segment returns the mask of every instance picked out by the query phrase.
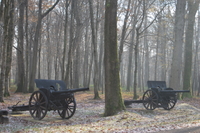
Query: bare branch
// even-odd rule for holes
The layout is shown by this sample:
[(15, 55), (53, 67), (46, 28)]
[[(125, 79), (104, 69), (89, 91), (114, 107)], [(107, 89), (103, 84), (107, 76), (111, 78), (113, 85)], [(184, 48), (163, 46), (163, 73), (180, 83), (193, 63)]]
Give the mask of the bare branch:
[(60, 0), (57, 0), (55, 4), (44, 13), (41, 15), (41, 18), (44, 18), (52, 9), (53, 11), (53, 8), (57, 5)]

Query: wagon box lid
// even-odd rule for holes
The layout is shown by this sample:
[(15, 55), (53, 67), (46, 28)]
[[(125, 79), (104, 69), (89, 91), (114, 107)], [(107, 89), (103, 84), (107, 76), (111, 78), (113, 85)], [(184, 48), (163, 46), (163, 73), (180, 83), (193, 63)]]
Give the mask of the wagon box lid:
[(166, 86), (166, 82), (164, 81), (147, 81), (148, 88), (158, 88), (158, 87), (163, 89), (168, 88)]
[(62, 90), (66, 90), (66, 85), (64, 81), (60, 80), (54, 80), (40, 79), (35, 79), (36, 87), (38, 88), (42, 88), (51, 89), (49, 88), (53, 86), (57, 91)]

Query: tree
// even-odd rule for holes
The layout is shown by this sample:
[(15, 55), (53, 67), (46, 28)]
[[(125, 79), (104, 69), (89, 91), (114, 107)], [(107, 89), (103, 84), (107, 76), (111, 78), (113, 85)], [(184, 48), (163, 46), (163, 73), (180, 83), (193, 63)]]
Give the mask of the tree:
[(125, 110), (124, 104), (123, 104), (121, 92), (120, 87), (119, 68), (119, 63), (117, 51), (117, 4), (117, 0), (106, 0), (105, 9), (105, 28), (104, 35), (105, 39), (104, 46), (104, 55), (105, 75), (105, 109), (104, 116), (108, 116), (113, 115), (120, 111)]
[(63, 53), (62, 68), (62, 80), (64, 80), (64, 76), (65, 72), (64, 69), (65, 71), (65, 65), (66, 53), (67, 41), (67, 37), (68, 33), (67, 35), (68, 31), (67, 33), (68, 25), (68, 8), (71, 1), (67, 0), (65, 2), (65, 9), (66, 7), (65, 12), (65, 16), (64, 31), (64, 44)]
[(56, 1), (53, 6), (49, 8), (46, 12), (42, 13), (42, 1), (44, 0), (39, 0), (38, 18), (36, 19), (38, 19), (37, 22), (36, 29), (34, 37), (34, 41), (33, 54), (32, 61), (33, 61), (30, 74), (29, 88), (29, 92), (33, 92), (34, 90), (34, 80), (36, 76), (36, 72), (37, 60), (38, 49), (40, 34), (41, 36), (40, 32), (42, 25), (42, 19), (58, 4), (59, 0)]
[[(189, 1), (188, 2), (189, 13), (188, 16), (188, 23), (186, 31), (185, 46), (185, 53), (184, 60), (185, 58), (184, 66), (183, 83), (183, 90), (191, 90), (191, 84), (192, 62), (192, 50), (193, 38), (194, 30), (195, 16), (199, 6), (200, 1), (198, 0), (191, 0)], [(182, 98), (189, 97), (191, 97), (191, 93), (183, 93)]]
[(121, 61), (124, 45), (125, 37), (127, 29), (127, 24), (130, 13), (130, 10), (131, 0), (128, 0), (128, 3), (125, 16), (124, 20), (123, 24), (124, 22), (123, 26), (121, 36), (119, 50), (119, 63), (121, 63)]
[(92, 40), (93, 48), (94, 64), (94, 99), (100, 99), (98, 92), (99, 87), (98, 82), (99, 69), (97, 68), (99, 68), (98, 65), (98, 60), (97, 45), (97, 41), (95, 33), (94, 21), (93, 10), (93, 0), (89, 0), (90, 16), (91, 27), (92, 33)]
[(6, 43), (7, 43), (6, 54), (6, 62), (5, 77), (5, 85), (4, 96), (7, 97), (5, 96), (10, 96), (9, 90), (10, 82), (10, 73), (11, 69), (12, 57), (12, 49), (13, 45), (14, 33), (14, 6), (15, 8), (14, 4), (14, 0), (10, 0), (10, 5), (8, 14), (9, 18), (8, 25), (8, 29), (7, 33), (8, 39)]
[(25, 77), (24, 60), (24, 27), (23, 29), (24, 21), (24, 15), (25, 1), (21, 0), (18, 0), (19, 6), (19, 12), (18, 29), (18, 35), (17, 52), (17, 62), (18, 66), (17, 67), (18, 75), (17, 88), (16, 92), (26, 92), (25, 85)]
[(8, 0), (1, 3), (2, 5), (3, 3), (3, 24), (4, 22), (3, 31), (3, 43), (2, 47), (1, 64), (0, 83), (0, 102), (4, 102), (3, 97), (3, 89), (5, 86), (4, 95), (4, 96), (8, 96), (10, 95), (8, 90), (9, 86), (9, 79), (11, 66), (12, 56), (12, 49), (14, 33), (14, 23), (13, 25), (14, 17), (14, 0)]
[(182, 62), (183, 44), (183, 39), (185, 23), (185, 12), (186, 0), (177, 0), (176, 10), (175, 15), (175, 19), (174, 34), (175, 42), (174, 40), (174, 45), (172, 61), (171, 68), (171, 72), (169, 80), (169, 85), (170, 87), (175, 89), (179, 89), (181, 85), (181, 66)]

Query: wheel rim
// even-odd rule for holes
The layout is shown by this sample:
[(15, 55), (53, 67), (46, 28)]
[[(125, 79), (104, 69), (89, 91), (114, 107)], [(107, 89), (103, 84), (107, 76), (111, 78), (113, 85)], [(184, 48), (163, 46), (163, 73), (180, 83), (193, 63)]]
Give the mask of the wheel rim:
[(158, 105), (158, 96), (156, 92), (152, 90), (148, 90), (144, 93), (143, 98), (143, 103), (144, 107), (148, 110), (154, 110)]
[(164, 104), (163, 103), (163, 107), (165, 110), (169, 110), (173, 108), (174, 108), (175, 104), (176, 104), (177, 100), (176, 96), (167, 96), (169, 97), (165, 97), (163, 100)]
[(46, 116), (48, 103), (46, 95), (41, 91), (35, 91), (31, 96), (29, 100), (29, 111), (31, 115), (34, 119), (40, 120), (44, 118)]
[(60, 118), (67, 119), (71, 118), (74, 114), (76, 110), (76, 102), (74, 96), (73, 96), (69, 98), (66, 98), (62, 103), (62, 105), (64, 109), (60, 110), (58, 110), (58, 114), (62, 117)]

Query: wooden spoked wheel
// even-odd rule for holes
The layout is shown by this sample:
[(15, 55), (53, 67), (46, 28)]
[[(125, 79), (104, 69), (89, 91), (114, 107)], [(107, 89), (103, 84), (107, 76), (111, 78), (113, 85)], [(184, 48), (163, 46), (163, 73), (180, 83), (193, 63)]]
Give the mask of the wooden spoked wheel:
[(158, 105), (158, 96), (156, 92), (152, 90), (148, 90), (144, 93), (143, 98), (143, 103), (144, 107), (148, 110), (154, 110)]
[(175, 104), (176, 104), (177, 100), (176, 96), (165, 96), (163, 99), (163, 101), (161, 105), (162, 105), (162, 106), (165, 110), (169, 110), (173, 108), (174, 108)]
[[(161, 105), (165, 110), (169, 110), (173, 108), (174, 108), (175, 105), (177, 101), (177, 98), (176, 93), (170, 92), (169, 92), (165, 94), (162, 94), (162, 100)], [(166, 88), (166, 90), (174, 90), (171, 88)]]
[(43, 92), (39, 90), (40, 91), (37, 91), (33, 92), (29, 100), (29, 111), (31, 115), (34, 119), (39, 120), (43, 119), (46, 115), (48, 108), (48, 101), (46, 96)]
[(71, 97), (64, 99), (62, 102), (63, 109), (59, 110), (58, 109), (58, 114), (62, 117), (60, 118), (67, 119), (71, 118), (74, 114), (76, 110), (76, 102), (74, 96), (71, 96)]

